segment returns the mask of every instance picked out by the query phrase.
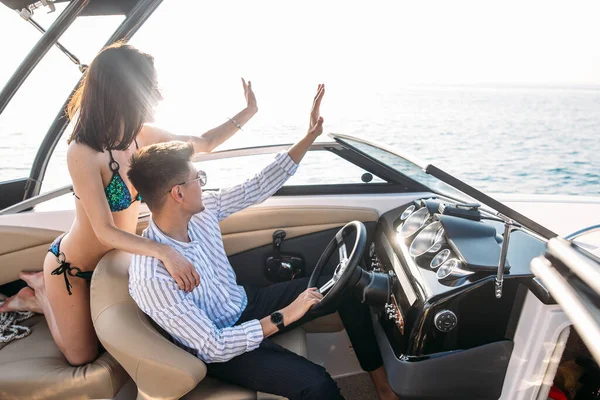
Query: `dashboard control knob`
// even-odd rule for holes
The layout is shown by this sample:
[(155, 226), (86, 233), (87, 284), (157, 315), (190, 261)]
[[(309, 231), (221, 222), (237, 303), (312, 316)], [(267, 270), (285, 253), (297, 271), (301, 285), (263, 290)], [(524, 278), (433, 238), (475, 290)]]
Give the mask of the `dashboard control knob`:
[(434, 324), (437, 329), (442, 332), (448, 332), (455, 328), (457, 324), (458, 320), (456, 315), (452, 311), (448, 310), (441, 310), (435, 315), (434, 320)]

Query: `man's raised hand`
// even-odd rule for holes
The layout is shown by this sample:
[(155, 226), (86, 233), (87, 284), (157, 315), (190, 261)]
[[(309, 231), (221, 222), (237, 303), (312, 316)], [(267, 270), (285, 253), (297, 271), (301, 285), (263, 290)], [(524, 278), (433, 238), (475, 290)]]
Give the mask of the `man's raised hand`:
[(315, 136), (319, 136), (323, 131), (323, 119), (320, 115), (320, 108), (321, 102), (325, 93), (325, 84), (319, 84), (318, 87), (317, 92), (314, 98), (313, 105), (311, 110), (310, 117), (309, 128), (308, 133)]

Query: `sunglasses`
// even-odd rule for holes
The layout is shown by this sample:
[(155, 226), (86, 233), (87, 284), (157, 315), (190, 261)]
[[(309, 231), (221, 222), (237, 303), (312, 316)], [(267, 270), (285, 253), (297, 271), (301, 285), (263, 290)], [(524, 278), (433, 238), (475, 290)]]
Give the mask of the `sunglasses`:
[[(199, 170), (197, 173), (197, 177), (193, 179), (174, 185), (173, 187), (187, 184), (192, 182), (199, 181), (201, 187), (205, 186), (207, 182), (207, 176), (205, 171)], [(165, 193), (170, 193), (172, 189), (172, 187), (170, 190)]]

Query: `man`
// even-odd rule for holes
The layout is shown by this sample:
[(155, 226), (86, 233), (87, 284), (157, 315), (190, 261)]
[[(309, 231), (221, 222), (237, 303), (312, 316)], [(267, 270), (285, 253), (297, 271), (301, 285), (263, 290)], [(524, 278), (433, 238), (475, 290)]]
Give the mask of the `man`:
[[(318, 114), (325, 88), (320, 84), (314, 100), (308, 134), (286, 152), (278, 154), (273, 162), (255, 176), (236, 186), (216, 192), (201, 192), (207, 178), (204, 172), (196, 170), (190, 159), (192, 155), (191, 145), (181, 142), (162, 143), (141, 149), (132, 158), (128, 176), (153, 213), (150, 223), (143, 236), (172, 246), (191, 261), (200, 276), (200, 284), (188, 293), (181, 290), (159, 260), (151, 257), (134, 255), (130, 268), (129, 291), (139, 307), (172, 336), (175, 341), (207, 364), (208, 375), (259, 391), (273, 393), (293, 399), (341, 399), (339, 389), (325, 369), (273, 343), (267, 338), (301, 319), (322, 296), (315, 288), (307, 289), (308, 277), (280, 283), (264, 288), (244, 287), (237, 284), (236, 277), (224, 251), (219, 222), (236, 211), (265, 200), (278, 190), (296, 170), (299, 163), (314, 141), (322, 132), (323, 119)], [(367, 307), (348, 294), (342, 301), (338, 309), (363, 369), (368, 370), (381, 398), (397, 398), (389, 387), (370, 321)]]

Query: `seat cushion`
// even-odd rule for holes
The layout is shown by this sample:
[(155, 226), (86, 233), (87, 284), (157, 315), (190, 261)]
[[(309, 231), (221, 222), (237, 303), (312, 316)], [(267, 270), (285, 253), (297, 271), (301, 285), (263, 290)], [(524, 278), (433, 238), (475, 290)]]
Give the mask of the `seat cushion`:
[[(149, 317), (142, 312), (130, 296), (128, 290), (128, 271), (130, 254), (114, 250), (106, 254), (98, 264), (91, 283), (91, 309), (96, 333), (105, 347), (127, 370), (138, 387), (138, 399), (151, 399), (158, 398), (172, 400), (183, 398), (188, 400), (203, 399), (258, 399), (273, 399), (278, 397), (255, 392), (205, 376), (206, 370), (204, 363), (199, 359), (175, 345), (168, 339), (168, 335), (152, 323)], [(273, 340), (288, 349), (306, 357), (307, 351), (306, 333), (301, 327), (290, 332), (275, 336)]]
[[(188, 400), (243, 400), (256, 399), (260, 400), (283, 399), (283, 398), (275, 395), (249, 390), (236, 385), (231, 384), (209, 377), (207, 377), (198, 384), (196, 388), (186, 395), (183, 399)], [(305, 357), (308, 356), (306, 334), (302, 328), (297, 328), (292, 331), (273, 337), (273, 341), (287, 349)]]
[(44, 399), (90, 398), (94, 399), (114, 397), (129, 378), (126, 372), (108, 353), (104, 353), (93, 363), (79, 367), (74, 367), (69, 364), (54, 342), (44, 317), (37, 315), (19, 324), (31, 327), (31, 334), (25, 338), (14, 340), (0, 349), (0, 399), (7, 400), (25, 399), (29, 400)]

